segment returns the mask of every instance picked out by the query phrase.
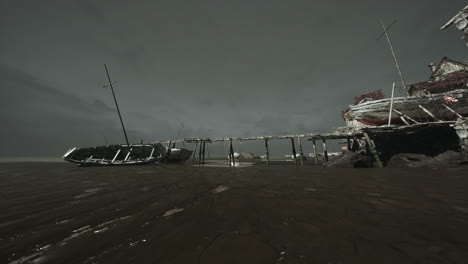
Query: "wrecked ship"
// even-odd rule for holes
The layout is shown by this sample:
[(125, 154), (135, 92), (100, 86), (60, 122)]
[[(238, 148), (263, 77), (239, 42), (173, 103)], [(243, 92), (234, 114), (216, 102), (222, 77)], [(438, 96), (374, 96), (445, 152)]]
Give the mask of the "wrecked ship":
[(118, 166), (141, 165), (145, 165), (166, 162), (183, 162), (189, 159), (192, 155), (192, 151), (181, 148), (170, 147), (157, 143), (155, 144), (116, 145), (111, 145), (81, 148), (73, 148), (67, 151), (63, 156), (64, 160), (82, 166)]
[[(379, 90), (358, 96), (354, 98), (354, 104), (349, 106), (349, 109), (343, 110), (343, 117), (348, 126), (356, 127), (375, 126), (379, 126), (389, 124), (401, 124), (420, 123), (432, 121), (446, 121), (455, 120), (461, 116), (468, 116), (468, 64), (461, 62), (455, 61), (445, 57), (440, 62), (430, 64), (431, 74), (429, 80), (409, 85), (406, 91), (408, 95), (404, 97), (388, 98), (384, 98), (383, 93)], [(393, 99), (392, 112), (391, 115), (390, 110)]]
[[(354, 150), (363, 149), (370, 154), (383, 166), (395, 155), (405, 153), (421, 154), (430, 157), (435, 157), (447, 151), (468, 152), (468, 63), (455, 61), (445, 57), (437, 63), (430, 64), (431, 74), (429, 80), (408, 85), (406, 90), (407, 96), (391, 98), (385, 98), (380, 89), (354, 98), (354, 104), (342, 112), (342, 116), (348, 126), (337, 129), (341, 133), (346, 133), (353, 137), (358, 146)], [(367, 139), (359, 137), (365, 134)]]

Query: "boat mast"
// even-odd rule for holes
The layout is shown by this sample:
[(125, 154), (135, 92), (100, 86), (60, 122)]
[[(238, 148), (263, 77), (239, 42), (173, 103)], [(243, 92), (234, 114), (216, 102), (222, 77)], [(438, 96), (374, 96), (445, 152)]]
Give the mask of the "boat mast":
[(408, 89), (406, 83), (406, 82), (401, 71), (399, 63), (394, 51), (394, 50), (389, 37), (387, 33), (390, 28), (396, 21), (397, 20), (393, 21), (387, 29), (382, 19), (381, 22), (384, 32), (377, 40), (384, 35), (385, 35), (392, 54), (396, 65), (396, 67), (400, 76), (406, 95), (408, 95)]
[(125, 128), (121, 115), (118, 104), (116, 98), (113, 88), (109, 73), (107, 68), (106, 64), (104, 64), (106, 72), (108, 78), (109, 84), (108, 84), (103, 87), (110, 86), (111, 88), (111, 89), (115, 103), (120, 120), (122, 127), (125, 138), (128, 147), (129, 146), (130, 146), (129, 142)]

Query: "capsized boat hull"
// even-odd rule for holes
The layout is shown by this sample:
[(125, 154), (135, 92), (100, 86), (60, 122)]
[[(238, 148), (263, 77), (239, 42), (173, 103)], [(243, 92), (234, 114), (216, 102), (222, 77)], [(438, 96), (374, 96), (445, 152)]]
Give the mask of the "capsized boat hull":
[[(438, 119), (445, 121), (456, 120), (458, 116), (446, 108), (444, 104), (462, 116), (468, 116), (468, 90), (467, 89), (456, 90), (441, 94), (434, 94), (422, 97), (421, 96), (399, 97), (394, 98), (393, 108), (419, 122), (436, 121), (422, 109), (418, 106), (420, 105), (428, 110)], [(344, 114), (345, 120), (349, 122), (355, 120), (365, 125), (374, 126), (379, 126), (388, 124), (390, 105), (391, 98), (388, 98), (366, 102), (356, 105), (351, 105), (349, 111)], [(393, 112), (391, 122), (393, 124), (404, 124), (398, 113)]]
[(111, 145), (81, 148), (73, 148), (66, 152), (63, 157), (65, 161), (75, 163), (80, 166), (126, 166), (147, 165), (164, 162), (182, 162), (188, 160), (193, 152), (185, 149), (177, 149), (180, 151), (175, 151), (172, 153), (160, 144), (141, 144), (139, 145)]

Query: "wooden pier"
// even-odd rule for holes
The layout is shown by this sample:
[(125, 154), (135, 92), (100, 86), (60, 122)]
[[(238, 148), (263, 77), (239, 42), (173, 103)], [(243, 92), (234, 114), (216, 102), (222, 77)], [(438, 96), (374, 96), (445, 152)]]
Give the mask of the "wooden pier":
[[(229, 137), (219, 138), (197, 137), (189, 137), (177, 140), (163, 141), (157, 141), (152, 143), (159, 143), (169, 146), (176, 143), (194, 143), (193, 156), (192, 160), (195, 164), (195, 157), (198, 153), (198, 163), (201, 167), (205, 164), (206, 156), (206, 143), (225, 142), (229, 142), (227, 151), (229, 159), (230, 166), (235, 166), (235, 160), (233, 142), (237, 141), (241, 142), (250, 141), (263, 141), (265, 147), (264, 159), (268, 166), (271, 162), (271, 148), (270, 144), (272, 140), (290, 140), (292, 157), (294, 164), (304, 166), (304, 156), (303, 141), (308, 141), (312, 142), (312, 148), (314, 155), (314, 164), (319, 164), (319, 156), (322, 155), (324, 163), (329, 161), (327, 140), (344, 140), (348, 150), (357, 151), (360, 145), (365, 144), (366, 153), (373, 157), (378, 167), (384, 167), (384, 162), (381, 156), (385, 159), (389, 155), (382, 155), (383, 147), (375, 141), (381, 142), (382, 137), (411, 135), (427, 129), (449, 128), (453, 130), (453, 127), (456, 121), (438, 121), (434, 122), (416, 123), (402, 126), (393, 125), (387, 126), (354, 128), (346, 127), (339, 128), (335, 131), (330, 133), (311, 133), (284, 135), (258, 136), (252, 137)], [(322, 142), (322, 153), (318, 152), (316, 144)]]
[(319, 163), (318, 157), (319, 155), (316, 145), (316, 140), (321, 140), (323, 144), (323, 152), (322, 154), (325, 160), (328, 161), (327, 140), (344, 139), (348, 140), (348, 146), (351, 139), (355, 139), (362, 138), (363, 135), (361, 131), (357, 131), (325, 133), (307, 133), (303, 134), (281, 135), (246, 137), (231, 137), (219, 138), (197, 137), (166, 141), (157, 141), (152, 143), (159, 143), (165, 145), (169, 145), (172, 143), (194, 143), (193, 153), (194, 152), (192, 160), (195, 164), (195, 158), (198, 148), (198, 165), (205, 165), (205, 143), (225, 142), (229, 142), (228, 152), (229, 164), (234, 165), (235, 158), (234, 155), (233, 142), (236, 141), (242, 142), (247, 141), (263, 141), (265, 145), (265, 159), (267, 164), (270, 164), (271, 157), (270, 156), (271, 151), (270, 142), (273, 140), (289, 140), (291, 145), (291, 151), (294, 164), (304, 166), (304, 159), (303, 140), (310, 141), (313, 143), (314, 159), (315, 164)]

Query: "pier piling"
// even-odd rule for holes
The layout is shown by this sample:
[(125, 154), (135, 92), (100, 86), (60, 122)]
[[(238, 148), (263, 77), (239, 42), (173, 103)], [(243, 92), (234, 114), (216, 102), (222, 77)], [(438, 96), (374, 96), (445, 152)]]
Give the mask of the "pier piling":
[(200, 141), (199, 151), (198, 156), (198, 163), (199, 167), (201, 165), (201, 161), (202, 157), (201, 158), (202, 154), (202, 141)]
[(315, 164), (318, 164), (318, 155), (317, 151), (316, 142), (315, 140), (312, 140), (314, 153), (314, 158)]
[(328, 155), (326, 142), (325, 138), (322, 138), (323, 144), (323, 150), (325, 161), (328, 162)]
[(198, 141), (197, 141), (194, 146), (193, 152), (192, 155), (193, 155), (192, 158), (192, 162), (195, 163), (196, 152), (198, 144)]
[(304, 159), (302, 146), (301, 137), (298, 136), (298, 138), (297, 136), (299, 148), (300, 158), (300, 163), (302, 167), (304, 164)]
[[(229, 141), (230, 153), (230, 162), (231, 166), (235, 167), (235, 159), (233, 147), (232, 140), (230, 137)], [(231, 162), (232, 160), (232, 164)]]
[(268, 138), (266, 138), (264, 139), (265, 143), (266, 153), (267, 165), (269, 165), (269, 157), (270, 159), (269, 154), (269, 142)]
[(203, 146), (202, 155), (202, 164), (204, 167), (205, 163), (205, 149), (206, 141), (204, 141), (206, 140), (202, 141), (202, 148)]
[(295, 146), (294, 142), (294, 138), (292, 137), (289, 139), (291, 140), (292, 150), (294, 160), (294, 164), (297, 165), (297, 158)]

